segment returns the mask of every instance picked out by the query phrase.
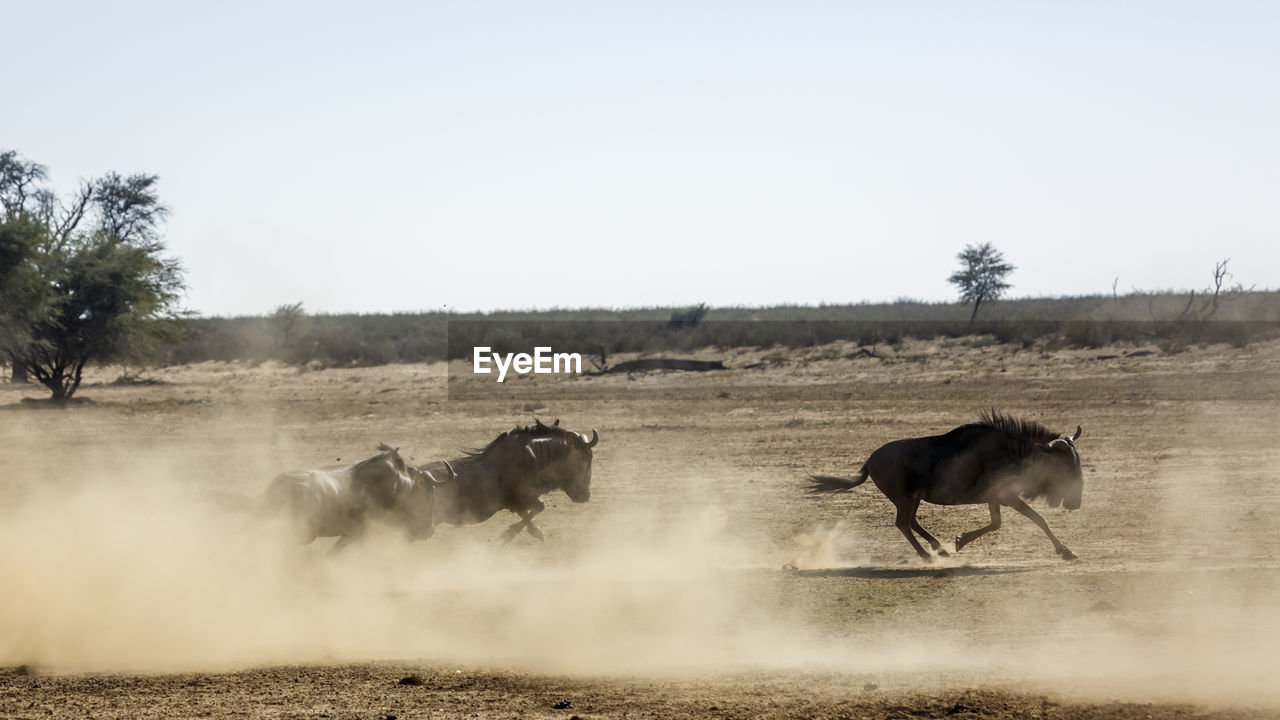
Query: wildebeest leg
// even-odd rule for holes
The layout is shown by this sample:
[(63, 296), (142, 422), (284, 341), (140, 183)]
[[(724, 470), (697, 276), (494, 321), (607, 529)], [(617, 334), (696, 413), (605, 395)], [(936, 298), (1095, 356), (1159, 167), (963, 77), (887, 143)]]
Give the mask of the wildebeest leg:
[(912, 531), (915, 524), (915, 514), (921, 500), (917, 498), (904, 498), (897, 507), (897, 513), (895, 525), (907, 539), (923, 560), (932, 562), (932, 557), (919, 543)]
[(1057, 539), (1051, 531), (1043, 517), (1019, 498), (1005, 499), (1004, 504), (1018, 511), (1039, 526), (1052, 542), (1057, 553), (1065, 560), (1074, 560), (1078, 557)]
[(523, 522), (528, 532), (539, 540), (546, 540), (540, 529), (532, 522), (532, 518), (543, 510), (543, 506), (529, 511), (524, 517)]
[(932, 549), (937, 552), (940, 556), (945, 557), (949, 556), (948, 552), (944, 549), (939, 541), (922, 527), (918, 521), (918, 519), (913, 517), (912, 522), (912, 529), (929, 543)]
[(955, 550), (958, 551), (964, 546), (983, 535), (1001, 528), (1001, 520), (1000, 507), (998, 502), (990, 502), (989, 506), (991, 522), (987, 526), (966, 532), (956, 537), (955, 542)]
[(531, 535), (540, 540), (545, 540), (545, 538), (540, 530), (532, 522), (532, 518), (541, 512), (545, 508), (540, 502), (538, 507), (517, 511), (521, 519), (507, 528), (504, 532), (501, 537), (503, 544), (509, 543), (523, 529), (527, 529)]

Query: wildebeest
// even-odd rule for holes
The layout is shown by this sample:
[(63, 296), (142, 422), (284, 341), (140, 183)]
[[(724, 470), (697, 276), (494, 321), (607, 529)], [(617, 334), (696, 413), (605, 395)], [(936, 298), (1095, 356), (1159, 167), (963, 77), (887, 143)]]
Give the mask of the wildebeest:
[[(436, 521), (459, 525), (483, 522), (501, 510), (510, 510), (521, 518), (503, 532), (502, 540), (509, 543), (523, 528), (541, 541), (543, 535), (531, 520), (546, 508), (539, 497), (558, 489), (563, 490), (572, 501), (580, 503), (589, 501), (593, 450), (599, 439), (599, 433), (593, 429), (589, 437), (559, 427), (559, 419), (549, 426), (536, 419), (534, 426), (516, 427), (499, 435), (485, 447), (466, 451), (464, 457), (452, 460), (453, 478), (434, 484)], [(419, 467), (420, 471), (441, 475), (444, 462)]]
[[(351, 465), (332, 466), (314, 470), (283, 472), (274, 479), (266, 492), (265, 513), (286, 511), (301, 544), (307, 544), (319, 537), (340, 537), (329, 552), (336, 552), (363, 535), (370, 521), (383, 521), (400, 529), (412, 540), (430, 537), (435, 527), (433, 487), (439, 483), (434, 474), (409, 468), (395, 449), (381, 443), (376, 455)], [(444, 478), (452, 477), (452, 468), (444, 462), (439, 471)]]
[(1044, 497), (1052, 508), (1062, 505), (1071, 511), (1081, 506), (1083, 482), (1080, 457), (1074, 444), (1083, 431), (1078, 425), (1073, 436), (1060, 436), (1034, 421), (1020, 420), (994, 411), (982, 414), (977, 422), (963, 425), (943, 435), (899, 440), (887, 443), (872, 453), (856, 479), (812, 475), (809, 493), (847, 492), (870, 478), (897, 508), (895, 524), (923, 559), (932, 560), (912, 533), (918, 533), (942, 556), (948, 555), (936, 538), (920, 525), (916, 517), (920, 501), (943, 505), (988, 504), (991, 524), (959, 535), (954, 542), (957, 551), (980, 536), (998, 529), (1001, 525), (1000, 506), (1012, 508), (1027, 517), (1044, 531), (1061, 557), (1070, 561), (1078, 557), (1056, 538), (1045, 521), (1026, 501)]

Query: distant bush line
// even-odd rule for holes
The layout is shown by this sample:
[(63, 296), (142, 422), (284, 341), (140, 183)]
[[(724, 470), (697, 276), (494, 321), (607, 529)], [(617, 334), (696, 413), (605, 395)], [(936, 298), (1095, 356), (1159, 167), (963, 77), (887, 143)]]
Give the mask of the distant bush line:
[(690, 352), (701, 348), (768, 347), (799, 348), (846, 340), (867, 346), (899, 343), (907, 339), (952, 338), (973, 335), (990, 336), (995, 342), (1048, 348), (1101, 346), (1119, 342), (1150, 343), (1172, 353), (1191, 344), (1229, 343), (1238, 347), (1280, 335), (1280, 292), (1250, 292), (1206, 319), (1187, 314), (1187, 294), (1172, 293), (1010, 300), (990, 303), (976, 321), (970, 323), (968, 304), (900, 301), (894, 303), (753, 308), (652, 308), (628, 310), (559, 310), (473, 314), (456, 313), (307, 315), (191, 318), (179, 341), (156, 349), (155, 364), (178, 364), (208, 361), (281, 362), (310, 367), (363, 366), (469, 358), (475, 346), (487, 346), (498, 352), (528, 352), (535, 346), (549, 346), (558, 352), (578, 352), (599, 359), (613, 354)]

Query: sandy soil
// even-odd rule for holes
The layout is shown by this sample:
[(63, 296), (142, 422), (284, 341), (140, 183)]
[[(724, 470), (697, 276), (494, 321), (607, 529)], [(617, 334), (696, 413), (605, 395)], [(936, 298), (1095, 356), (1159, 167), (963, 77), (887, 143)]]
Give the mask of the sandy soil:
[[(1280, 411), (1280, 343), (1190, 348), (1174, 356), (1143, 346), (1045, 352), (962, 340), (877, 348), (878, 358), (845, 344), (800, 350), (707, 350), (698, 357), (726, 360), (729, 371), (510, 380), (500, 386), (439, 364), (315, 371), (212, 363), (153, 371), (150, 385), (112, 385), (118, 370), (99, 370), (80, 393), (93, 402), (63, 410), (20, 401), (40, 391), (0, 385), (0, 669), (0, 716), (527, 717), (1274, 717), (1280, 710), (1280, 561), (1276, 561)], [(361, 458), (386, 441), (417, 463), (452, 456), (536, 415), (600, 435), (590, 504), (549, 496), (539, 523), (548, 539), (497, 544), (505, 517), (410, 545), (378, 535), (330, 559), (326, 541), (295, 547), (245, 512), (275, 472)], [(889, 440), (944, 431), (993, 406), (1065, 431), (1084, 426), (1085, 506), (1074, 513), (1044, 510), (1048, 523), (1082, 559), (1064, 563), (1035, 526), (1007, 512), (1003, 528), (949, 559), (921, 564), (892, 525), (892, 507), (872, 486), (818, 501), (801, 492), (806, 473), (853, 474), (870, 451)], [(942, 539), (986, 523), (985, 507), (924, 508), (920, 521)]]

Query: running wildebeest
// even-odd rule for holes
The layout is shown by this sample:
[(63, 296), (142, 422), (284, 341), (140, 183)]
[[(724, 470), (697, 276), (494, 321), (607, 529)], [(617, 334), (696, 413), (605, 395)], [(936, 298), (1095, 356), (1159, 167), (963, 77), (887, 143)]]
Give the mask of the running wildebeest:
[(921, 526), (915, 517), (921, 501), (942, 505), (988, 504), (991, 520), (989, 525), (960, 534), (955, 540), (955, 551), (1001, 526), (1000, 506), (1009, 507), (1026, 516), (1044, 531), (1061, 557), (1069, 561), (1078, 557), (1054, 536), (1043, 517), (1025, 502), (1043, 497), (1051, 507), (1080, 508), (1082, 498), (1083, 480), (1080, 457), (1074, 445), (1083, 430), (1078, 426), (1073, 436), (1061, 436), (1032, 421), (1020, 420), (994, 411), (982, 414), (977, 423), (965, 424), (943, 435), (899, 440), (885, 444), (870, 455), (856, 479), (812, 475), (809, 493), (844, 493), (870, 479), (898, 509), (895, 524), (923, 559), (932, 560), (912, 533), (919, 533), (939, 555), (947, 556), (939, 541)]
[[(580, 503), (589, 501), (593, 449), (599, 440), (599, 433), (592, 429), (591, 437), (561, 428), (557, 419), (551, 426), (535, 419), (535, 425), (526, 427), (518, 426), (498, 436), (483, 448), (464, 451), (466, 456), (452, 461), (453, 477), (434, 485), (436, 521), (459, 525), (484, 522), (500, 510), (510, 510), (521, 518), (501, 535), (503, 542), (510, 542), (523, 528), (540, 540), (545, 538), (531, 520), (546, 508), (539, 497), (560, 488), (575, 502)], [(445, 463), (436, 463), (419, 467), (420, 471), (439, 474)]]
[[(340, 537), (329, 552), (335, 553), (363, 535), (370, 521), (382, 521), (402, 529), (409, 539), (422, 539), (432, 536), (434, 529), (434, 486), (441, 483), (434, 475), (409, 468), (395, 449), (381, 443), (378, 454), (352, 465), (333, 466), (315, 470), (283, 472), (274, 479), (266, 492), (265, 510), (269, 512), (286, 510), (300, 542), (305, 545), (320, 537)], [(448, 462), (441, 465), (442, 477), (453, 476)]]

